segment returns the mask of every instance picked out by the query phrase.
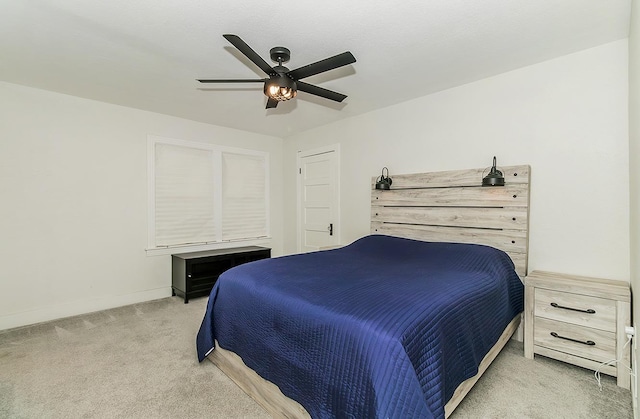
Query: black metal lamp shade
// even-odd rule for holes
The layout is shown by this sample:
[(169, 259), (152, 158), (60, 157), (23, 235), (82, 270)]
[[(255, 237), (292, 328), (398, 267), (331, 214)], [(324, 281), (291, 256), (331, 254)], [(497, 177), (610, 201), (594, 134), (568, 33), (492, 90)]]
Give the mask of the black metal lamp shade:
[(496, 168), (496, 158), (494, 155), (493, 160), (493, 165), (490, 171), (482, 180), (482, 186), (505, 186), (505, 180), (502, 172)]
[[(382, 170), (382, 175), (377, 178), (376, 182), (375, 189), (380, 190), (390, 190), (390, 187), (392, 183), (392, 179), (389, 176), (388, 168), (385, 166)], [(385, 170), (387, 171), (387, 175), (385, 177)]]

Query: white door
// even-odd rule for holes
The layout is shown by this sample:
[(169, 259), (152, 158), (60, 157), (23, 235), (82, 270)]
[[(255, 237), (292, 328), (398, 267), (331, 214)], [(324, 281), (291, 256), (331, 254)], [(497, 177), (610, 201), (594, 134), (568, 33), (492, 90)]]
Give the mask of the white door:
[(308, 252), (339, 245), (339, 144), (319, 149), (300, 151), (298, 155), (298, 247), (298, 252)]

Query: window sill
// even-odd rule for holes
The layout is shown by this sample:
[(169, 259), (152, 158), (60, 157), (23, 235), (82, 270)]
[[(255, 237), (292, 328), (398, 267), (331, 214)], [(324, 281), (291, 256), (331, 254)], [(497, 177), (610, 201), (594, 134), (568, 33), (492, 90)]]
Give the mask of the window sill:
[(248, 246), (269, 246), (271, 243), (271, 237), (258, 238), (260, 239), (243, 240), (229, 241), (213, 243), (188, 245), (145, 249), (146, 252), (146, 256), (159, 256), (194, 252), (221, 249)]

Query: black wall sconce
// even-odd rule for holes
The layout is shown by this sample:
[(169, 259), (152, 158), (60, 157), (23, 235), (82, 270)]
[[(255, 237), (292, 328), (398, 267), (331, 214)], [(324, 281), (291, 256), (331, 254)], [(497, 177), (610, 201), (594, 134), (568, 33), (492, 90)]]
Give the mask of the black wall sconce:
[(494, 155), (493, 160), (493, 165), (490, 171), (487, 175), (483, 177), (482, 182), (482, 186), (505, 186), (505, 180), (502, 172), (496, 168), (496, 158)]
[[(387, 167), (383, 167), (381, 176), (378, 177), (376, 181), (375, 189), (380, 190), (389, 190), (392, 183), (392, 179), (389, 176), (389, 172)], [(387, 173), (386, 177), (385, 175), (385, 169)]]

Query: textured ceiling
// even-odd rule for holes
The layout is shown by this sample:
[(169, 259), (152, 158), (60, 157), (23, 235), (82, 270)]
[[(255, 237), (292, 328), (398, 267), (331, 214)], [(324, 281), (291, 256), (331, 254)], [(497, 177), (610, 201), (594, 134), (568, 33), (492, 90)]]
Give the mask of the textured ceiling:
[[(235, 0), (225, 2), (208, 0), (0, 0), (0, 80), (283, 138), (314, 127), (542, 61), (623, 38), (628, 36), (631, 0), (362, 0), (358, 1), (326, 0), (322, 2)], [(266, 76), (221, 36), (226, 33), (238, 35), (269, 63), (269, 48), (282, 45), (291, 49), (291, 61), (286, 65), (292, 69), (350, 50), (358, 61), (354, 64), (304, 80), (349, 96), (340, 104), (303, 93), (269, 111), (260, 84), (234, 85), (201, 85), (196, 78), (262, 78)]]

